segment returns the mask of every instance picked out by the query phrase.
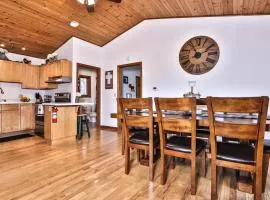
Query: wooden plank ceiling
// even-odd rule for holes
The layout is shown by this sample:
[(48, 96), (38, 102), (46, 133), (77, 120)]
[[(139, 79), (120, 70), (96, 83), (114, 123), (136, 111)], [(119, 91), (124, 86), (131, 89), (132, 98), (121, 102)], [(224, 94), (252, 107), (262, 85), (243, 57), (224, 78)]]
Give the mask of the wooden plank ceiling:
[[(83, 5), (79, 4), (76, 0), (0, 0), (0, 44), (5, 44), (7, 49), (12, 52), (43, 58), (48, 54), (52, 52), (73, 36), (77, 37), (94, 44), (102, 46), (145, 19), (176, 17), (217, 16), (236, 15), (249, 15), (270, 14), (270, 0), (124, 0), (119, 4), (114, 3), (107, 0), (96, 0), (96, 5), (95, 12), (89, 14)], [(77, 29), (69, 26), (69, 22), (73, 20), (79, 21), (80, 25)], [(20, 50), (23, 46), (27, 49), (24, 51)]]

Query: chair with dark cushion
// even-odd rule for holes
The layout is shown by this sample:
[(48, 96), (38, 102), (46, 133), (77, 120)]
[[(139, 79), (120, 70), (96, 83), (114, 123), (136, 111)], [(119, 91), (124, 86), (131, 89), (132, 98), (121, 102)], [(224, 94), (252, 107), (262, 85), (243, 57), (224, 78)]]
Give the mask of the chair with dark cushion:
[[(217, 167), (225, 167), (239, 170), (243, 170), (254, 174), (254, 200), (261, 200), (262, 186), (262, 176), (263, 152), (265, 128), (268, 106), (268, 97), (223, 98), (213, 97), (207, 97), (207, 103), (209, 120), (210, 130), (211, 160), (211, 199), (217, 199)], [(228, 120), (220, 120), (216, 114), (221, 112), (230, 114), (233, 113), (254, 113), (258, 114), (258, 120), (244, 119), (239, 119), (237, 122), (227, 118), (224, 118)], [(237, 139), (240, 141), (253, 141), (251, 142), (239, 143), (217, 142), (217, 137), (223, 137), (231, 139)]]
[(196, 191), (196, 158), (201, 155), (201, 174), (205, 177), (205, 158), (206, 160), (205, 149), (206, 143), (204, 140), (196, 139), (196, 98), (155, 98), (155, 101), (159, 126), (160, 136), (161, 165), (161, 184), (164, 185), (166, 181), (166, 157), (169, 156), (174, 160), (174, 157), (177, 157), (191, 160), (191, 194), (195, 195)]
[[(154, 133), (153, 126), (153, 117), (152, 98), (139, 98), (135, 99), (121, 98), (119, 99), (121, 112), (123, 117), (123, 128), (125, 136), (125, 173), (129, 175), (130, 167), (130, 149), (133, 148), (139, 150), (138, 152), (143, 151), (149, 153), (149, 180), (153, 182), (154, 176), (154, 147), (158, 144), (158, 140)], [(138, 112), (138, 110), (146, 110), (142, 113)]]

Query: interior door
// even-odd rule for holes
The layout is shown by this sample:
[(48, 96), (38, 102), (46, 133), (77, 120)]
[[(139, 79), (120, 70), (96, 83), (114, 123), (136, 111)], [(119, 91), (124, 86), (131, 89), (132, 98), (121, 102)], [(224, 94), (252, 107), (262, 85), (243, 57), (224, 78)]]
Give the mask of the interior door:
[(142, 94), (141, 96), (141, 77), (140, 76), (136, 76), (136, 98), (141, 98)]

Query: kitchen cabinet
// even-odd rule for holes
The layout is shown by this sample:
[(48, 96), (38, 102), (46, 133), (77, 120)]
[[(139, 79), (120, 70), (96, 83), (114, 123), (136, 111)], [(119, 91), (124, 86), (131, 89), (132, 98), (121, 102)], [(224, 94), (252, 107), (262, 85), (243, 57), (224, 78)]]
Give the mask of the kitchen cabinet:
[(38, 66), (23, 64), (22, 71), (22, 88), (27, 89), (38, 89), (39, 87), (39, 80), (40, 70)]
[(12, 82), (17, 83), (21, 82), (22, 68), (22, 63), (14, 62), (10, 61), (6, 61), (0, 60), (0, 81), (3, 82)]
[(2, 125), (1, 127), (2, 123), (2, 119), (1, 121), (2, 117), (2, 109), (1, 111), (2, 107), (0, 104), (0, 136), (2, 132)]
[(20, 129), (20, 105), (18, 104), (4, 104), (6, 105), (2, 105), (1, 118), (2, 128), (1, 126), (2, 133), (5, 133), (19, 131)]
[(35, 127), (35, 109), (34, 104), (21, 104), (20, 108), (21, 112), (20, 127), (21, 130), (25, 130), (34, 129)]
[(54, 71), (55, 76), (65, 76), (72, 77), (72, 66), (71, 62), (70, 62), (67, 60), (60, 60), (55, 63), (56, 64), (55, 69), (55, 73)]
[(49, 84), (45, 82), (49, 79), (48, 78), (52, 75), (52, 66), (50, 65), (44, 65), (42, 66), (41, 66), (39, 70), (40, 70), (39, 77), (39, 89), (54, 89), (58, 88), (58, 85), (56, 84), (51, 84), (51, 83)]
[(4, 61), (0, 60), (0, 82), (7, 82), (22, 83), (22, 88), (27, 89), (57, 89), (59, 85), (52, 83), (46, 83), (49, 77), (58, 76), (67, 76), (72, 77), (72, 63), (67, 60), (59, 60), (52, 63), (40, 66), (36, 66), (29, 64), (25, 64), (16, 62), (8, 61)]

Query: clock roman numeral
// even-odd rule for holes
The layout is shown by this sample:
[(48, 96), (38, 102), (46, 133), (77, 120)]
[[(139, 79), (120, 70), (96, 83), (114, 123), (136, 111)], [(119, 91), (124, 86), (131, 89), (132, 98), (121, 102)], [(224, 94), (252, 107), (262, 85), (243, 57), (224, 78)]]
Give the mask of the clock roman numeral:
[(216, 63), (215, 62), (215, 60), (208, 57), (206, 60), (208, 62), (212, 64)]
[(189, 55), (184, 55), (186, 56), (180, 56), (180, 60), (184, 60), (189, 59)]
[(185, 67), (186, 66), (190, 64), (190, 60), (188, 60), (182, 63)]
[(201, 71), (200, 66), (199, 64), (196, 64), (196, 71), (195, 69), (196, 73), (200, 73), (200, 69)]
[(201, 45), (201, 38), (197, 38), (195, 39), (196, 41), (196, 45), (199, 46)]
[(202, 46), (204, 47), (206, 44), (208, 40), (208, 38), (205, 38), (205, 40)]
[(209, 52), (208, 55), (217, 55), (217, 52)]
[(207, 51), (216, 45), (214, 44), (212, 44), (208, 46), (205, 51)]
[(187, 70), (188, 72), (192, 72), (195, 65), (193, 64), (191, 64), (187, 66)]

